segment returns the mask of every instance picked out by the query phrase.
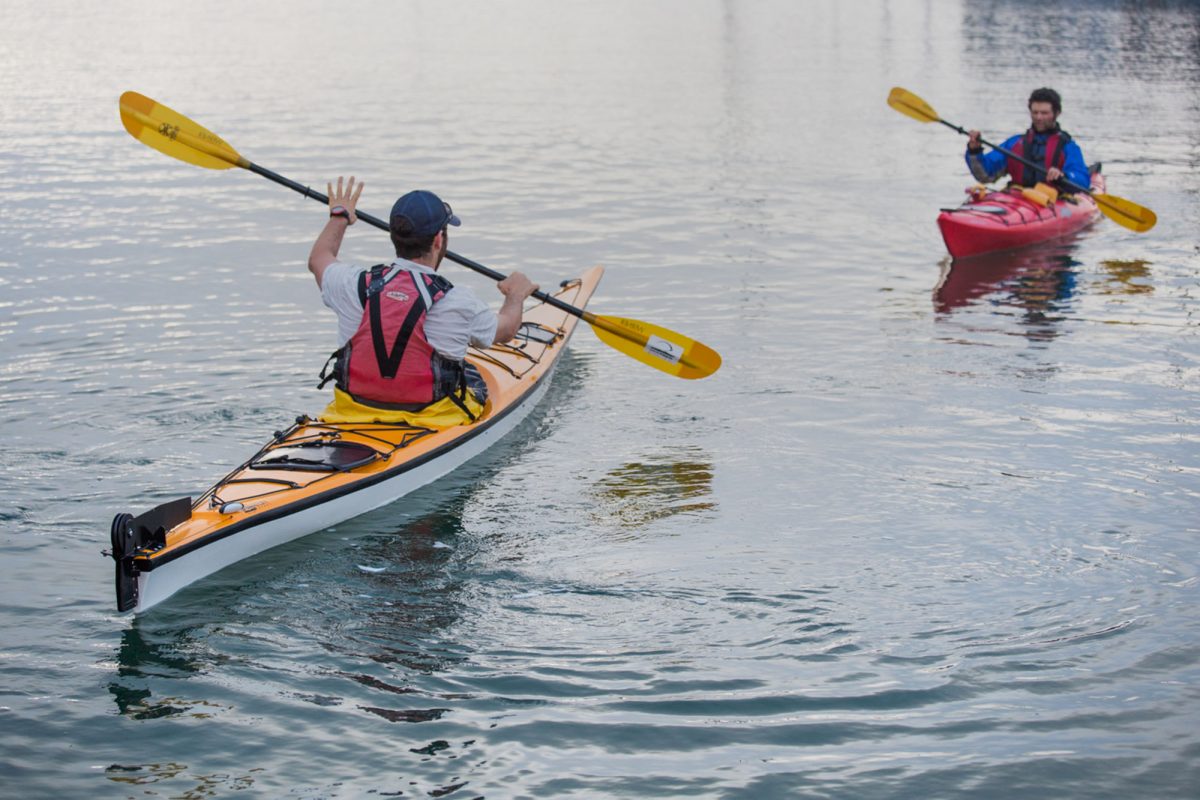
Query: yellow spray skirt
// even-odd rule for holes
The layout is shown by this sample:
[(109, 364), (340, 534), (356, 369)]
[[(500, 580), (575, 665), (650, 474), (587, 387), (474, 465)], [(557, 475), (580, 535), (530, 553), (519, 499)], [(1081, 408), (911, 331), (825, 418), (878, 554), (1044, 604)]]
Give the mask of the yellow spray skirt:
[[(421, 427), (443, 429), (472, 423), (470, 418), (448, 397), (435, 402), (418, 411), (403, 411), (378, 408), (358, 403), (347, 394), (335, 387), (334, 398), (318, 418), (324, 423), (404, 423)], [(471, 392), (467, 392), (465, 404), (477, 420), (483, 415), (484, 409)]]

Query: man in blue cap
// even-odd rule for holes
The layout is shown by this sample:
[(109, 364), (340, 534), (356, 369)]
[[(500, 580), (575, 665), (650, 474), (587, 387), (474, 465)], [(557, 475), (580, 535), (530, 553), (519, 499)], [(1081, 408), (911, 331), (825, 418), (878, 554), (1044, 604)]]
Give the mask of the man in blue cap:
[(345, 230), (356, 221), (356, 206), (365, 184), (339, 177), (336, 188), (329, 184), (330, 219), (313, 246), (307, 263), (321, 290), (324, 304), (337, 314), (339, 349), (332, 355), (333, 371), (322, 373), (323, 382), (335, 379), (334, 400), (321, 416), (327, 421), (402, 421), (441, 427), (472, 422), (482, 413), (487, 388), (475, 369), (465, 361), (468, 346), (485, 347), (512, 339), (521, 325), (524, 301), (539, 287), (518, 271), (496, 284), (505, 299), (499, 312), (492, 312), (468, 287), (455, 287), (436, 272), (448, 249), (448, 227), (462, 224), (450, 207), (431, 191), (411, 191), (396, 200), (390, 215), (390, 233), (397, 257), (390, 263), (367, 268), (337, 260)]

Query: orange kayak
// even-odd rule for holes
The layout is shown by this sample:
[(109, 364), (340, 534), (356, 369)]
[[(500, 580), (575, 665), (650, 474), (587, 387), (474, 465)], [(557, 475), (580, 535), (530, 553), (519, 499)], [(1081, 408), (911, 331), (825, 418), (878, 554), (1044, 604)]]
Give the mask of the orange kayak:
[[(111, 529), (118, 611), (140, 612), (158, 604), (186, 586), (232, 564), (389, 503), (441, 477), (483, 451), (516, 427), (545, 394), (553, 371), (579, 318), (544, 302), (525, 311), (521, 332), (511, 341), (467, 354), (488, 385), (488, 404), (477, 422), (440, 430), (398, 423), (328, 423), (301, 415), (289, 429), (277, 433), (260, 450), (194, 500), (186, 498), (166, 503), (139, 515), (117, 514)], [(583, 309), (604, 273), (602, 267), (593, 267), (576, 280), (564, 281), (554, 298)]]

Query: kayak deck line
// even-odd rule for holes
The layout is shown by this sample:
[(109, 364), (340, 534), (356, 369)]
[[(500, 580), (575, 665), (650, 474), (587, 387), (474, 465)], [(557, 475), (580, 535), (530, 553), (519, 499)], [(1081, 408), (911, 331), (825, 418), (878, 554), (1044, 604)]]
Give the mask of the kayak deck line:
[[(503, 343), (494, 343), (490, 348), (482, 349), (471, 346), (470, 351), (475, 359), (485, 361), (504, 370), (514, 377), (518, 379), (540, 362), (540, 356), (534, 357), (527, 352), (526, 347), (530, 342), (550, 345), (563, 335), (560, 329), (553, 329), (536, 322), (523, 322), (513, 340), (526, 342), (521, 345), (515, 345), (511, 342)], [(528, 361), (525, 371), (519, 372), (511, 365), (492, 355), (488, 351), (494, 351)]]
[[(1079, 205), (1076, 196), (1061, 196), (1058, 201), (1047, 206), (1037, 204), (1014, 192), (1008, 190), (988, 193), (977, 205), (970, 201), (960, 206), (939, 209), (943, 212), (950, 213), (984, 214), (1008, 226), (1033, 224), (1062, 216), (1059, 209), (1059, 204)], [(1019, 216), (1016, 221), (1006, 218), (1011, 212)], [(991, 206), (981, 205), (986, 202), (998, 204)]]
[[(359, 468), (377, 460), (389, 458), (393, 453), (421, 437), (434, 433), (436, 429), (413, 426), (403, 423), (328, 423), (301, 415), (287, 431), (277, 432), (272, 440), (257, 453), (208, 490), (195, 504), (217, 509), (226, 514), (244, 510), (245, 504), (274, 493), (313, 485), (335, 473)], [(233, 484), (266, 485), (266, 489), (257, 493), (241, 494), (234, 500), (223, 498), (217, 492)], [(265, 472), (273, 469), (280, 472), (293, 470), (311, 474), (312, 478), (305, 483)], [(370, 444), (342, 439), (343, 434), (353, 434), (374, 441)], [(338, 463), (335, 452), (355, 456), (349, 462)], [(399, 439), (394, 441), (376, 433), (399, 433)], [(264, 470), (261, 474), (243, 477), (247, 470)]]
[[(441, 476), (483, 451), (521, 421), (546, 391), (547, 382), (579, 319), (544, 302), (525, 310), (523, 323), (514, 339), (485, 348), (471, 348), (468, 355), (488, 387), (488, 401), (479, 421), (440, 430), (407, 423), (359, 422), (327, 422), (302, 416), (194, 500), (184, 498), (162, 504), (140, 515), (117, 514), (111, 530), (119, 611), (142, 611), (198, 579), (242, 559), (382, 506)], [(556, 297), (582, 306), (588, 301), (604, 270), (596, 266), (579, 278), (562, 282)]]

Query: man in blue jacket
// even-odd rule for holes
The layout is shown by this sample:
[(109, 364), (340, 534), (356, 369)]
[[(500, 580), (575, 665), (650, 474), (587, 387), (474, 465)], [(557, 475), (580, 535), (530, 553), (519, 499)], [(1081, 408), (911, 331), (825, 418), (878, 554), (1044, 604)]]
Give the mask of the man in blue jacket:
[(965, 160), (974, 177), (981, 182), (994, 181), (1006, 172), (1010, 175), (1014, 185), (1035, 186), (1039, 181), (1052, 184), (1063, 191), (1072, 191), (1067, 187), (1057, 182), (1064, 178), (1084, 188), (1090, 186), (1090, 175), (1079, 147), (1057, 122), (1061, 109), (1061, 97), (1054, 89), (1040, 88), (1031, 93), (1028, 103), (1032, 125), (1026, 132), (1012, 137), (1005, 141), (1002, 147), (1032, 162), (1045, 166), (1045, 170), (1035, 170), (995, 149), (984, 154), (978, 130), (970, 130)]

